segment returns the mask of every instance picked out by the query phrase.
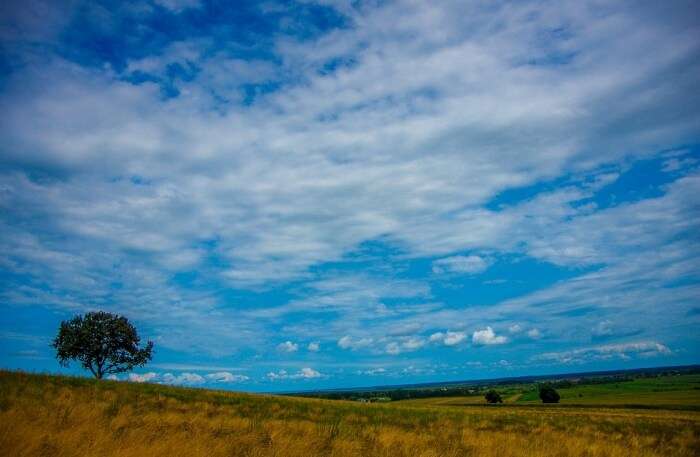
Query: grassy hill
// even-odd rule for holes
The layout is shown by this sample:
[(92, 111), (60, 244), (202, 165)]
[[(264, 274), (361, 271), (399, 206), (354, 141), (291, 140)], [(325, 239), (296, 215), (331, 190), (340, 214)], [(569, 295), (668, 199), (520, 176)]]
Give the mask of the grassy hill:
[(400, 402), (367, 404), (355, 402), (245, 394), (122, 382), (96, 381), (81, 378), (35, 375), (2, 371), (0, 375), (0, 455), (17, 456), (313, 456), (380, 456), (389, 457), (412, 456), (499, 456), (700, 456), (700, 411), (590, 407), (591, 408), (496, 406), (474, 406), (468, 407)]

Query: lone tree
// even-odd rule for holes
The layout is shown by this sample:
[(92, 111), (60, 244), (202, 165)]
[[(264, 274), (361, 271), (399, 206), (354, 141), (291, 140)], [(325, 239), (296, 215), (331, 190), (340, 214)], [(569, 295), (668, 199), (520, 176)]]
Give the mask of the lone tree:
[(486, 392), (485, 397), (487, 403), (492, 404), (501, 403), (503, 402), (501, 397), (499, 393), (493, 389)]
[(543, 403), (558, 403), (560, 399), (560, 395), (551, 385), (545, 384), (539, 387), (539, 396)]
[(153, 342), (148, 341), (143, 349), (139, 347), (140, 338), (135, 328), (125, 317), (101, 311), (87, 313), (62, 322), (58, 334), (51, 344), (56, 350), (56, 356), (62, 366), (68, 366), (70, 360), (77, 360), (84, 368), (89, 370), (98, 379), (102, 379), (106, 375), (129, 371), (135, 367), (143, 366), (152, 359)]

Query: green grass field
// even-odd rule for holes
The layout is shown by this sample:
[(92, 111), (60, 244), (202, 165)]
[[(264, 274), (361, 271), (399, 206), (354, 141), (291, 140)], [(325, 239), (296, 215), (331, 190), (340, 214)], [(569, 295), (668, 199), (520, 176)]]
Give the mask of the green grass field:
[[(660, 406), (677, 406), (682, 405), (693, 406), (700, 406), (700, 375), (681, 375), (645, 378), (637, 378), (631, 381), (617, 382), (601, 384), (581, 385), (568, 388), (559, 389), (562, 404), (597, 404), (618, 405), (622, 404)], [(537, 391), (533, 389), (525, 393), (518, 399), (518, 403), (539, 403)]]
[[(62, 457), (92, 456), (243, 457), (323, 456), (336, 457), (456, 457), (460, 456), (501, 457), (694, 457), (700, 454), (700, 411), (664, 409), (641, 409), (601, 406), (571, 407), (567, 404), (548, 406), (517, 401), (496, 407), (470, 403), (471, 407), (449, 404), (449, 398), (414, 400), (370, 404), (358, 402), (250, 394), (174, 387), (0, 371), (0, 455)], [(697, 377), (683, 379), (663, 379), (626, 387), (642, 396), (655, 391), (669, 405), (680, 400), (682, 393), (691, 394), (690, 401), (698, 405)], [(599, 403), (611, 395), (601, 386), (593, 386), (598, 390), (586, 390)], [(468, 401), (484, 401), (480, 398), (466, 397)]]
[[(639, 378), (629, 381), (612, 382), (601, 384), (587, 384), (557, 389), (561, 397), (560, 406), (599, 406), (618, 407), (625, 406), (638, 408), (642, 407), (655, 408), (700, 410), (700, 374)], [(522, 405), (539, 405), (540, 403), (536, 386), (532, 385), (507, 385), (494, 388), (502, 395), (505, 404)], [(476, 405), (486, 403), (482, 394), (470, 396), (429, 398), (406, 400), (399, 402), (407, 405), (458, 406)]]

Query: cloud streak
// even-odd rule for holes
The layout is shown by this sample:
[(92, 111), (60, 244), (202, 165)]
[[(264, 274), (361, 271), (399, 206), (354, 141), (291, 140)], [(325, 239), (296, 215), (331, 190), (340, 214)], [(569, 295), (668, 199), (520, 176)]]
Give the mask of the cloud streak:
[(535, 360), (543, 362), (553, 362), (567, 364), (578, 364), (588, 362), (593, 360), (617, 358), (622, 359), (628, 359), (632, 357), (642, 357), (646, 358), (672, 354), (672, 351), (666, 346), (660, 343), (652, 341), (643, 341), (641, 342), (636, 342), (616, 344), (577, 349), (570, 351), (545, 353), (536, 357)]

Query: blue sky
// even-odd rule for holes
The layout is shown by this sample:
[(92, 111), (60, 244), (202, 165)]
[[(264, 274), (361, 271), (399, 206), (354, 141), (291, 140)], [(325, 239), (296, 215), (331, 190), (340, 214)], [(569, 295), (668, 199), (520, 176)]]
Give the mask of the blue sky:
[(0, 15), (0, 367), (77, 374), (79, 368), (60, 369), (48, 345), (62, 319), (97, 308), (126, 315), (157, 346), (153, 363), (131, 375), (132, 380), (258, 391), (272, 391), (421, 382), (700, 363), (700, 111), (700, 16), (693, 2), (558, 1), (360, 2), (224, 2), (200, 0), (30, 2), (2, 2)]

